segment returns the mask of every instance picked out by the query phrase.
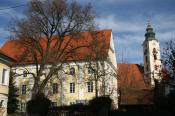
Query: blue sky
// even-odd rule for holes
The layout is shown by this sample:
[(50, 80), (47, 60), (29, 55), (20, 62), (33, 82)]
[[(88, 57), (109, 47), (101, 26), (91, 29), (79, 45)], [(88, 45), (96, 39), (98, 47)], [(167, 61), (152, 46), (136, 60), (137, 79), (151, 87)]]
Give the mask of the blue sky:
[[(96, 22), (100, 29), (104, 29), (108, 28), (113, 30), (113, 34), (115, 39), (115, 46), (117, 54), (117, 62), (136, 63), (143, 63), (142, 43), (144, 40), (144, 36), (147, 20), (150, 19), (153, 28), (156, 33), (156, 37), (160, 42), (161, 50), (164, 46), (164, 43), (169, 40), (175, 37), (175, 0), (76, 0), (82, 4), (91, 3), (93, 10), (97, 13)], [(0, 45), (1, 47), (8, 37), (9, 33), (6, 30), (12, 18), (19, 17), (23, 17), (23, 13), (26, 7), (27, 6), (23, 6), (11, 9), (1, 10), (7, 8), (11, 6), (16, 6), (25, 4), (30, 0), (0, 0)]]

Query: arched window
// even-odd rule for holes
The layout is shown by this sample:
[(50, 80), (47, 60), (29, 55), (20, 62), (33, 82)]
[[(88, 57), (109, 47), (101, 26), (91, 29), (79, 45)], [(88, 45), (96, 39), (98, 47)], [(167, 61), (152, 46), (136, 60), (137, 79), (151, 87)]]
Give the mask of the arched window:
[(157, 52), (155, 48), (153, 48), (153, 54), (156, 54)]
[(157, 60), (157, 55), (155, 54), (153, 54), (154, 58), (154, 60)]
[(155, 70), (158, 70), (158, 66), (156, 64), (154, 67)]
[(157, 60), (157, 52), (155, 48), (153, 48), (153, 54), (154, 60)]

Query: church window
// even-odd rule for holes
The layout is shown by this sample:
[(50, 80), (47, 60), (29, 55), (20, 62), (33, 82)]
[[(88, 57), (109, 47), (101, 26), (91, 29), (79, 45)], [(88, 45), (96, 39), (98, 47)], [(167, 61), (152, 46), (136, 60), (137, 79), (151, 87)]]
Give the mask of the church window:
[(153, 48), (153, 54), (156, 54), (157, 52), (155, 48)]
[(155, 48), (153, 48), (153, 54), (154, 60), (157, 60), (157, 54), (156, 56), (157, 52)]
[(157, 60), (157, 55), (155, 54), (153, 54), (154, 58), (154, 60)]
[(156, 65), (154, 66), (155, 70), (158, 70), (158, 66)]

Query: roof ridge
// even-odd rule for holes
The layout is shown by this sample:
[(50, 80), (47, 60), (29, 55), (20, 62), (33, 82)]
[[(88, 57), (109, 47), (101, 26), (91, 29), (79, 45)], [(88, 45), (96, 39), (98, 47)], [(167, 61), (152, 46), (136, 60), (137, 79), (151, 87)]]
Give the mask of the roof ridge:
[[(23, 47), (21, 47), (20, 43), (16, 42), (18, 41), (14, 39), (8, 39), (1, 48), (2, 51), (7, 53), (8, 55), (17, 60), (18, 60), (19, 56), (21, 56), (23, 53)], [(112, 29), (106, 29), (102, 30), (95, 30), (99, 32), (99, 34), (97, 34), (97, 38), (96, 36), (98, 42), (102, 43), (104, 44), (97, 44), (97, 47), (102, 48), (103, 53), (104, 51), (104, 56), (107, 56), (110, 44), (111, 35), (112, 33)], [(89, 31), (85, 32), (81, 32), (77, 35), (83, 35), (77, 37), (81, 39), (75, 39), (75, 41), (71, 41), (70, 44), (71, 47), (81, 46), (85, 44), (91, 44), (94, 39), (93, 38), (91, 35), (91, 32), (87, 32)], [(76, 61), (85, 60), (87, 55), (89, 55), (93, 58), (95, 59), (95, 56), (92, 50), (89, 48), (81, 47), (83, 48), (78, 48), (77, 52), (76, 53), (80, 55), (74, 55), (74, 58), (71, 54), (71, 57), (66, 61)], [(65, 37), (65, 42), (66, 44), (69, 35)], [(101, 34), (103, 34), (104, 32), (104, 36), (102, 38)], [(45, 45), (42, 41), (43, 44), (42, 47), (45, 47)], [(28, 63), (30, 62), (26, 60), (26, 63)], [(27, 58), (30, 60), (33, 58)], [(40, 38), (44, 38), (44, 35), (43, 37)], [(21, 63), (23, 63), (22, 60)], [(56, 41), (51, 41), (54, 42)], [(68, 49), (70, 49), (69, 47)], [(87, 52), (84, 52), (85, 51)]]

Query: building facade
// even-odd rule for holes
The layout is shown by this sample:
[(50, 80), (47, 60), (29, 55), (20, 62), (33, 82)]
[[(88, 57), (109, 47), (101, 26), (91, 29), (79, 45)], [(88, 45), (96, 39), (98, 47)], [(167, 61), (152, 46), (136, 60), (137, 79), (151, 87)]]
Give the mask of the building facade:
[[(98, 94), (98, 96), (106, 95), (111, 97), (113, 100), (114, 107), (118, 109), (117, 76), (117, 67), (116, 56), (113, 39), (112, 30), (102, 30), (98, 32), (103, 34), (103, 39), (101, 40), (97, 38), (98, 42), (97, 47), (98, 48), (102, 49), (99, 51), (103, 52), (105, 48), (105, 59), (101, 60), (94, 59), (94, 58), (86, 59), (87, 55), (86, 51), (82, 50), (81, 59), (76, 57), (70, 60), (63, 64), (62, 70), (58, 71), (49, 81), (46, 86), (45, 90), (45, 94), (52, 102), (54, 106), (69, 105), (79, 103), (86, 103), (93, 98)], [(19, 89), (19, 93), (20, 109), (21, 112), (25, 112), (26, 104), (31, 98), (31, 92), (33, 85), (34, 81), (31, 75), (26, 73), (26, 71), (35, 73), (36, 71), (35, 65), (31, 63), (26, 63), (20, 62), (20, 64), (13, 65), (12, 69), (15, 73), (20, 75), (16, 77), (16, 85)], [(10, 48), (10, 46), (14, 46), (14, 41), (7, 41), (2, 48), (6, 52), (13, 57), (18, 56), (17, 49), (19, 48)], [(87, 36), (81, 39), (85, 38), (87, 40), (81, 40), (84, 41), (91, 39), (94, 40), (85, 34), (89, 33), (86, 32), (82, 34)], [(50, 67), (49, 64), (43, 73), (47, 74)], [(99, 74), (98, 80), (95, 80), (94, 75), (95, 72)], [(98, 83), (96, 87), (96, 82)], [(100, 44), (102, 45), (100, 48)], [(43, 76), (42, 78), (44, 78), (44, 74)], [(86, 42), (87, 43), (90, 41)], [(89, 54), (88, 57), (89, 58)]]
[(9, 84), (9, 80), (10, 68), (11, 63), (13, 60), (0, 50), (0, 116), (6, 116), (7, 114), (7, 107), (8, 99), (8, 95), (9, 87), (8, 89)]
[(142, 45), (143, 46), (144, 64), (144, 78), (147, 84), (151, 85), (153, 88), (155, 85), (154, 79), (159, 80), (160, 82), (161, 78), (160, 74), (161, 68), (160, 51), (159, 42), (157, 38), (156, 40), (155, 34), (153, 30), (153, 28), (152, 28), (150, 23), (149, 22), (146, 29), (145, 38), (145, 39)]

